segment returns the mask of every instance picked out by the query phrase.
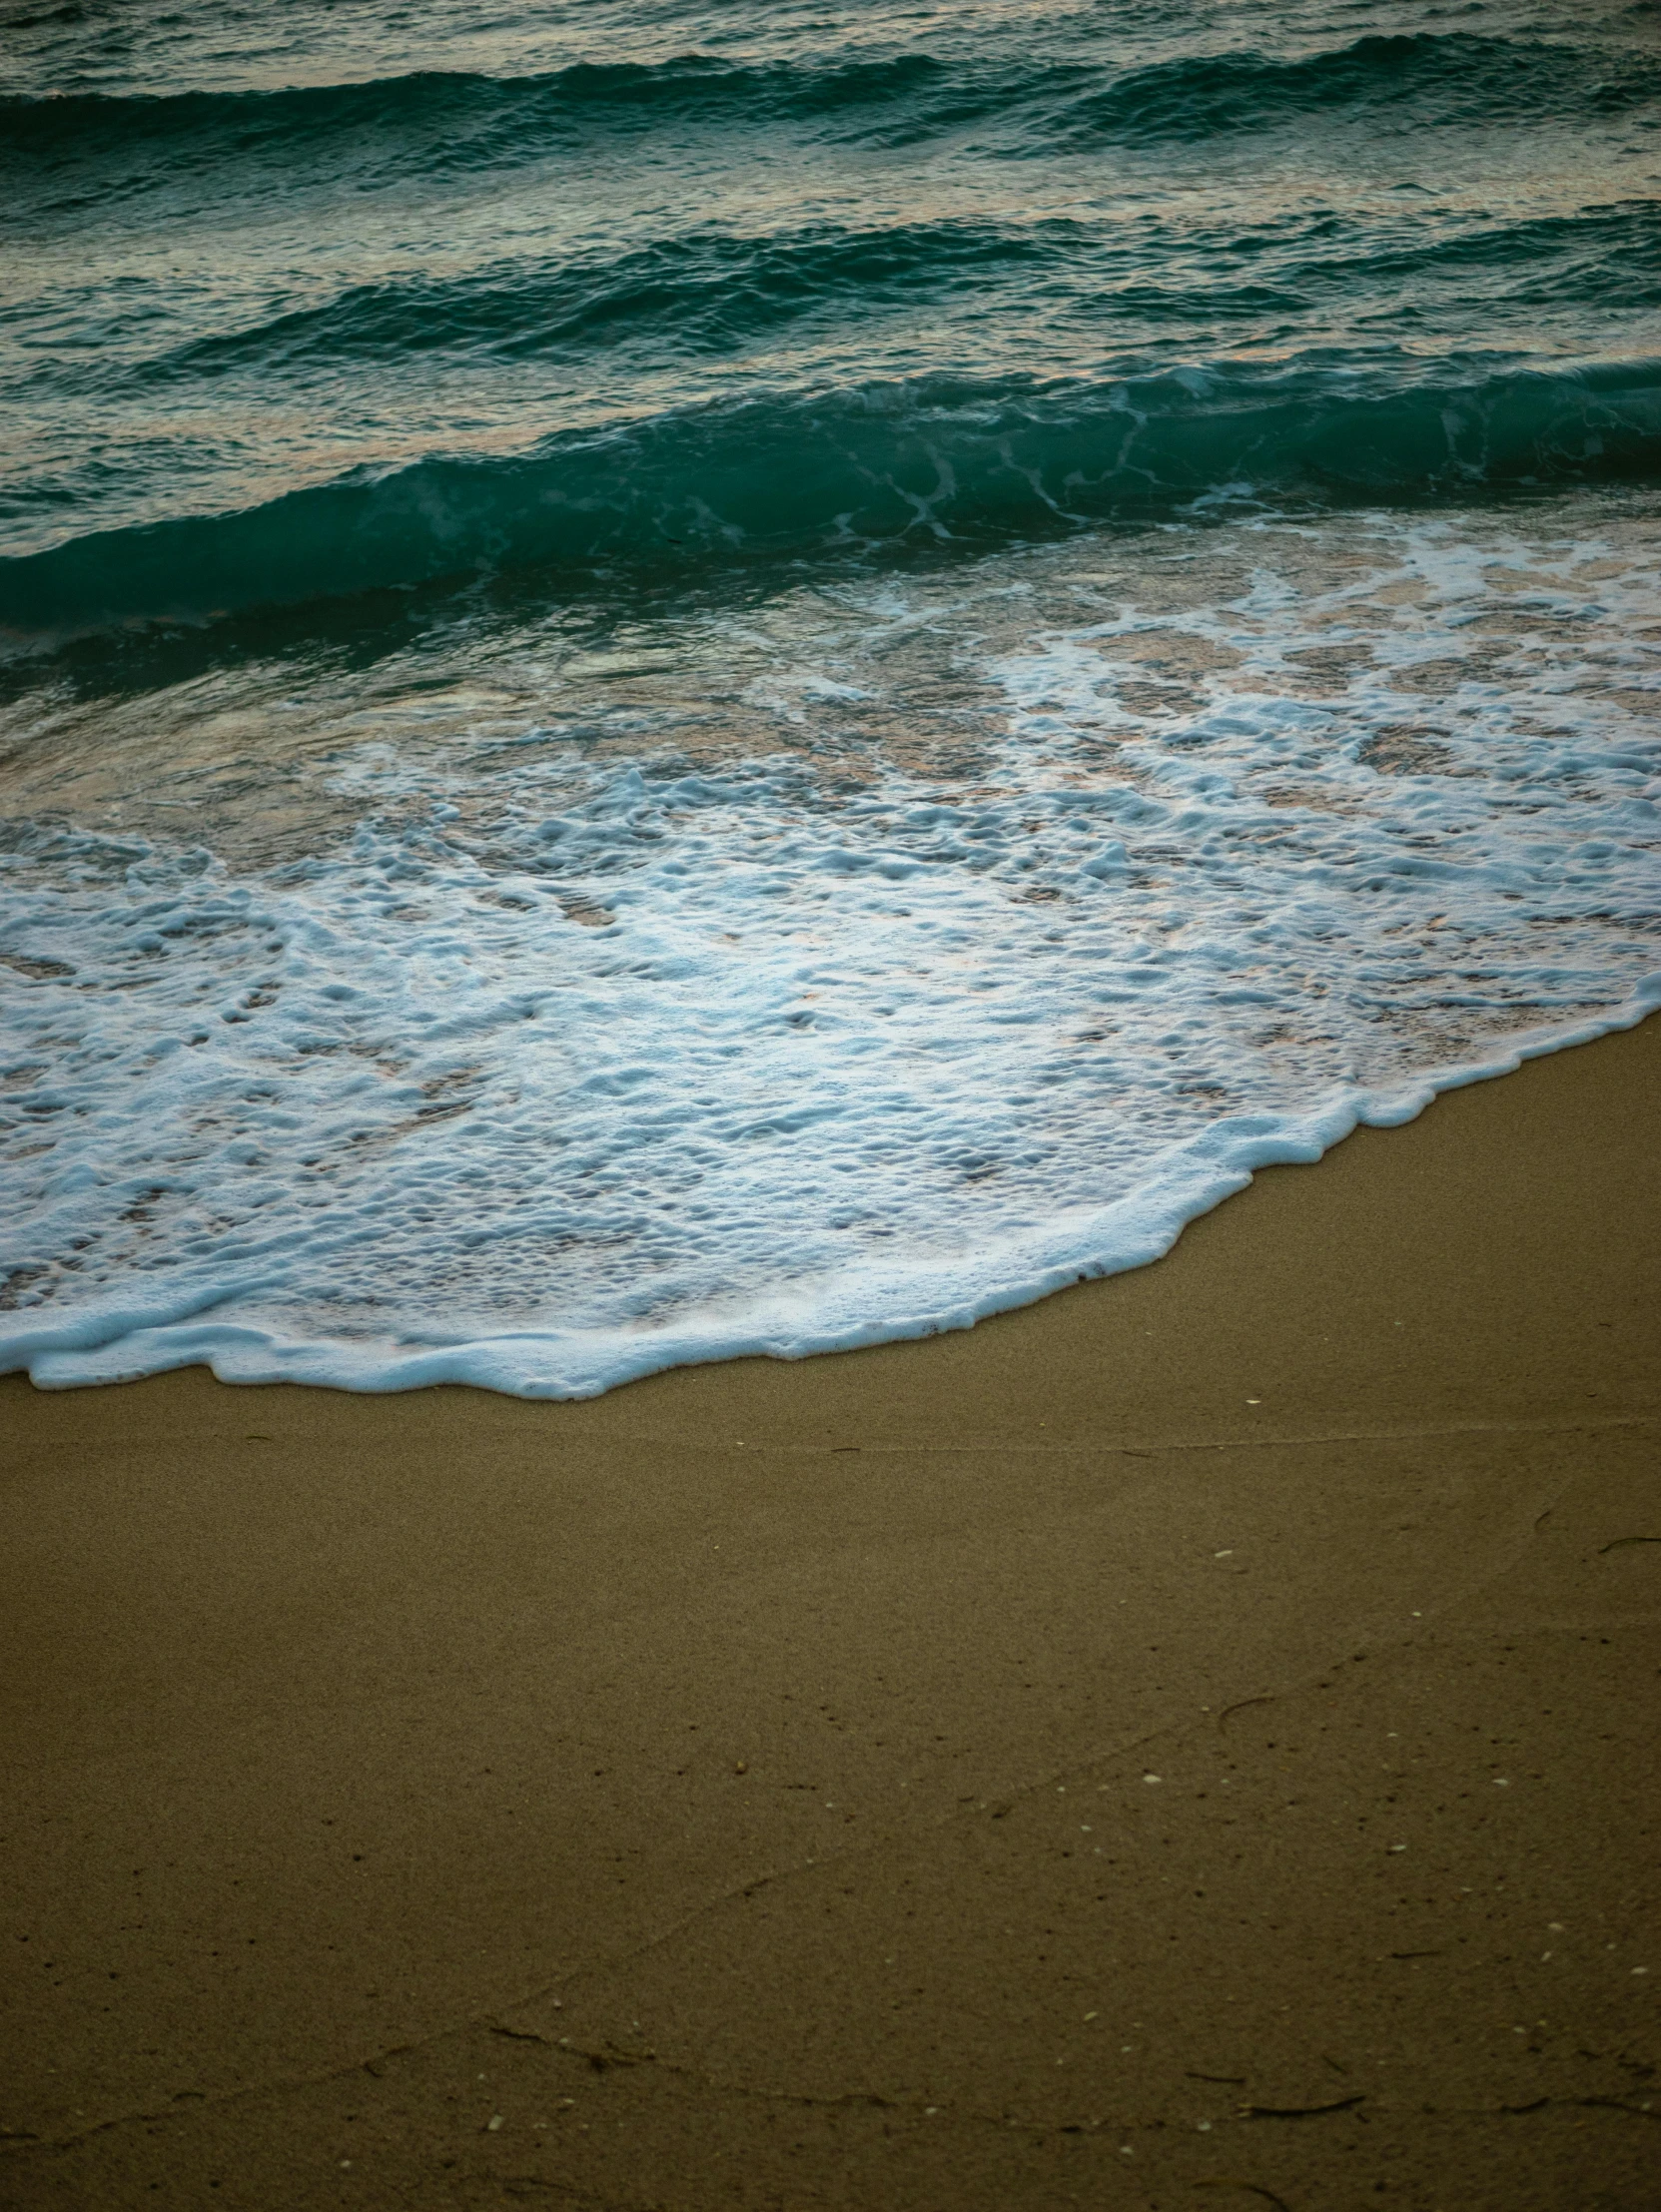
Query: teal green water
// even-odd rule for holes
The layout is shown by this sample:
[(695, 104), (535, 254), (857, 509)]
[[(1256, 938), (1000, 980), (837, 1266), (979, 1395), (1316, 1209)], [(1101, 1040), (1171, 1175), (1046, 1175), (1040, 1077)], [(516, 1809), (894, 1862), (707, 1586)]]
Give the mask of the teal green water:
[(0, 115), (8, 284), (1, 318), (0, 616), (29, 629), (346, 594), (485, 570), (814, 554), (855, 543), (966, 539), (1155, 511), (1228, 489), (1338, 500), (1653, 474), (1661, 448), (1660, 17), (1652, 6), (1279, 0), (1225, 4), (712, 6), (603, 3), (514, 9), (6, 7), (7, 89)]
[(1158, 1254), (1254, 1171), (1661, 1006), (1661, 7), (1598, 0), (0, 0), (0, 1366), (71, 1385), (206, 1360), (223, 1376), (389, 1389), (448, 1380), (571, 1395), (694, 1358), (811, 1351), (948, 1328)]

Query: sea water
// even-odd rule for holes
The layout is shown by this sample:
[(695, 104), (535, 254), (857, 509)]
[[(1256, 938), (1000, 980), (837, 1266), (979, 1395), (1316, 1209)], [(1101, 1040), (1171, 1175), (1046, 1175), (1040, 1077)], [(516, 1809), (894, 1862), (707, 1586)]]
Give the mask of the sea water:
[(1313, 1158), (1358, 1122), (1404, 1120), (1441, 1089), (1638, 1019), (1660, 1000), (1661, 13), (1652, 7), (1393, 0), (668, 6), (55, 7), (1, 4), (0, 625), (0, 1363), (64, 1384), (209, 1361), (221, 1375), (385, 1389), (455, 1378), (534, 1395), (582, 1394), (680, 1361), (925, 1334), (1148, 1259), (1267, 1161)]

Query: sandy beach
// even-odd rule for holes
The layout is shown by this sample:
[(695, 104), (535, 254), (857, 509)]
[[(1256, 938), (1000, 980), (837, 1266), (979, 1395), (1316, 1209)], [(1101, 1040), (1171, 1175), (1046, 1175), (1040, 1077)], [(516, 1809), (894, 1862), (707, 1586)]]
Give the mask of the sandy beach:
[(0, 2025), (0, 2203), (9, 2208), (450, 2206), (967, 2212), (1075, 2206), (1648, 2212), (1661, 2203), (1661, 1773), (1654, 1742), (1661, 1646), (1661, 1184), (1654, 1159), (1661, 1022), (1444, 1098), (1404, 1129), (1360, 1132), (1313, 1168), (1277, 1168), (1190, 1230), (1168, 1260), (956, 1335), (791, 1365), (754, 1361), (675, 1372), (583, 1404), (531, 1404), (455, 1389), (380, 1398), (220, 1385), (200, 1370), (94, 1392), (0, 1384), (7, 1968)]

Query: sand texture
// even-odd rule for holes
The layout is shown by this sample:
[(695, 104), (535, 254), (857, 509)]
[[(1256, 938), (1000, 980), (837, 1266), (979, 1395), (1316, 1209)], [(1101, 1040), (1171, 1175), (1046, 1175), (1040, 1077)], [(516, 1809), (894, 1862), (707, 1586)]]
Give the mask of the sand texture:
[(1168, 1261), (958, 1335), (792, 1365), (753, 1361), (670, 1374), (582, 1405), (528, 1404), (457, 1389), (382, 1398), (220, 1386), (199, 1370), (99, 1392), (0, 1385), (5, 1800), (0, 2204), (13, 2209), (555, 2206), (559, 2211), (1034, 2212), (1067, 2206), (1648, 2212), (1661, 2205), (1661, 1490), (1655, 1465), (1661, 1350), (1660, 1021), (1446, 1098), (1403, 1130), (1359, 1133), (1316, 1167), (1277, 1169), (1190, 1230)]

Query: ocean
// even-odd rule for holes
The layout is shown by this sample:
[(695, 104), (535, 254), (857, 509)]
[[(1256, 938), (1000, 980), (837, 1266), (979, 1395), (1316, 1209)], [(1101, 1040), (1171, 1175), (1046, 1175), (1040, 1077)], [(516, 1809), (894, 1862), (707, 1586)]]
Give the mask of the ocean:
[(1357, 1124), (1404, 1121), (1440, 1091), (1637, 1020), (1661, 1002), (1661, 7), (1600, 0), (710, 0), (541, 3), (0, 0), (0, 1365), (61, 1386), (209, 1362), (220, 1376), (381, 1390), (459, 1380), (532, 1396), (583, 1395), (680, 1362), (926, 1335), (1147, 1260), (1267, 1162), (1313, 1159)]

